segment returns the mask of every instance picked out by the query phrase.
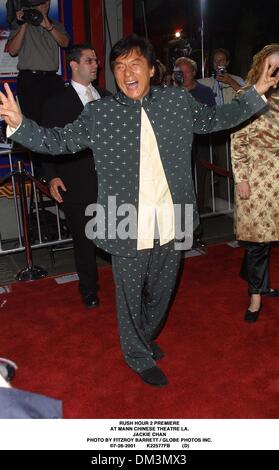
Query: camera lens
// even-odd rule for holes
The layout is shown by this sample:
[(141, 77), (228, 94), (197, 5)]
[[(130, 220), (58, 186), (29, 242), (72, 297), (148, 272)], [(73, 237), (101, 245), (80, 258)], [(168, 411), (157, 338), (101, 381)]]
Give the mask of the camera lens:
[(32, 25), (35, 26), (39, 26), (40, 24), (43, 20), (43, 16), (41, 12), (35, 9), (26, 9), (28, 10), (24, 10), (23, 20)]
[(226, 73), (226, 70), (225, 66), (218, 66), (217, 68), (217, 72), (218, 74), (222, 74), (222, 75)]
[(174, 80), (177, 85), (182, 85), (184, 81), (184, 76), (182, 71), (178, 68), (174, 68), (173, 72)]

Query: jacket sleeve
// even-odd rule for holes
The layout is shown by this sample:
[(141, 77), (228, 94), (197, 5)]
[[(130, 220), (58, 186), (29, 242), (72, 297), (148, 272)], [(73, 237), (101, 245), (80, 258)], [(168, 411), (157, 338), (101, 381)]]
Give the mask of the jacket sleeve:
[(250, 160), (249, 141), (249, 135), (250, 123), (231, 135), (231, 152), (232, 166), (234, 178), (235, 183), (239, 183), (242, 181), (249, 181), (249, 164)]
[(77, 119), (72, 123), (67, 125), (63, 128), (55, 127), (51, 129), (47, 128), (41, 127), (31, 120), (24, 117), (22, 123), (18, 129), (9, 136), (10, 139), (19, 143), (25, 147), (33, 151), (44, 154), (56, 155), (63, 154), (73, 154), (89, 147), (92, 149), (92, 145), (95, 125), (95, 118), (91, 104), (89, 103)]
[(264, 100), (257, 92), (254, 87), (252, 87), (241, 96), (234, 99), (232, 103), (219, 106), (210, 107), (197, 103), (190, 94), (185, 91), (185, 96), (187, 96), (188, 106), (190, 106), (190, 111), (192, 115), (194, 133), (201, 134), (214, 132), (232, 128), (247, 120), (257, 112), (264, 108), (266, 104)]

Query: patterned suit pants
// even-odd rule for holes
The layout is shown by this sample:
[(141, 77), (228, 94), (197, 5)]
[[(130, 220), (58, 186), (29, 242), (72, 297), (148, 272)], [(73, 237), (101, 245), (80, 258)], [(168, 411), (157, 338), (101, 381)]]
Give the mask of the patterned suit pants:
[(136, 258), (112, 256), (112, 264), (116, 290), (117, 311), (118, 323), (121, 347), (126, 361), (131, 368), (137, 372), (141, 372), (156, 365), (150, 347), (150, 343), (160, 332), (165, 322), (169, 305), (176, 282), (181, 260), (181, 251), (175, 251), (173, 241), (160, 247), (159, 242), (155, 240), (153, 249), (139, 250)]

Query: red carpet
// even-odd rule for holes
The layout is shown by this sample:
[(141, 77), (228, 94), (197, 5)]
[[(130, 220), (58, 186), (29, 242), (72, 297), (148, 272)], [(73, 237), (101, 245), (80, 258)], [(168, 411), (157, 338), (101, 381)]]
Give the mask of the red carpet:
[[(64, 418), (274, 418), (279, 419), (279, 298), (264, 298), (264, 309), (257, 324), (248, 325), (243, 320), (243, 314), (247, 304), (246, 286), (238, 275), (243, 250), (221, 245), (210, 247), (207, 255), (186, 260), (181, 283), (166, 326), (158, 341), (167, 354), (160, 364), (170, 380), (170, 385), (162, 389), (153, 388), (146, 385), (124, 364), (119, 348), (114, 303), (114, 289), (110, 267), (100, 267), (101, 307), (95, 310), (88, 310), (81, 305), (76, 282), (58, 286), (52, 278), (35, 282), (12, 284), (12, 293), (0, 295), (1, 344), (0, 355), (15, 360), (20, 366), (13, 386), (55, 397), (64, 401)], [(272, 285), (279, 288), (279, 248), (274, 248), (272, 255)]]

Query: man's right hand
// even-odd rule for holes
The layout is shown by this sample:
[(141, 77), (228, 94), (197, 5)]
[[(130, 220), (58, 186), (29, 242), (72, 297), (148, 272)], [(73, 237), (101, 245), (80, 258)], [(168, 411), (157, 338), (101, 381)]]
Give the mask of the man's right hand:
[(16, 12), (16, 17), (17, 21), (21, 22), (22, 20), (23, 22), (24, 10), (22, 9), (17, 11)]
[(15, 129), (21, 125), (23, 118), (22, 114), (18, 105), (15, 100), (12, 92), (8, 84), (5, 82), (4, 87), (6, 92), (6, 96), (3, 92), (0, 92), (0, 118), (2, 117), (9, 126)]
[(59, 203), (63, 203), (63, 199), (59, 191), (60, 187), (64, 192), (67, 191), (67, 190), (63, 182), (59, 177), (54, 177), (56, 178), (51, 179), (49, 183), (50, 192), (52, 197)]

